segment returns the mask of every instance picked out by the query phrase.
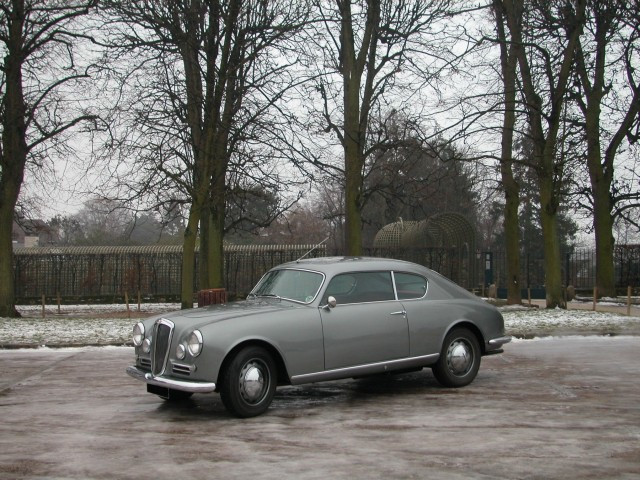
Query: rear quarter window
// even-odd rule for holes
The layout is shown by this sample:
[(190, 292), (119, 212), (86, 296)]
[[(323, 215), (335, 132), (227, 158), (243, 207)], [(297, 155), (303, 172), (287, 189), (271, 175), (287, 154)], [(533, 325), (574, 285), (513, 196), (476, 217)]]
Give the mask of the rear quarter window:
[(394, 272), (394, 278), (396, 286), (397, 295), (399, 300), (416, 299), (424, 297), (427, 291), (427, 279), (421, 275), (406, 273)]

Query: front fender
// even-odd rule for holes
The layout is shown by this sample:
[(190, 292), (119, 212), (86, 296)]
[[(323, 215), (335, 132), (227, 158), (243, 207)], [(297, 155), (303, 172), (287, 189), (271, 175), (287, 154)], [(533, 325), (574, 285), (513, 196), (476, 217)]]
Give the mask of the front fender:
[(203, 336), (204, 348), (196, 363), (198, 378), (205, 378), (209, 381), (218, 382), (223, 364), (241, 345), (252, 343), (263, 343), (270, 346), (279, 354), (289, 375), (293, 376), (322, 370), (324, 366), (324, 347), (319, 311), (312, 307), (279, 312), (275, 315), (248, 317), (221, 322), (203, 326), (200, 330)]

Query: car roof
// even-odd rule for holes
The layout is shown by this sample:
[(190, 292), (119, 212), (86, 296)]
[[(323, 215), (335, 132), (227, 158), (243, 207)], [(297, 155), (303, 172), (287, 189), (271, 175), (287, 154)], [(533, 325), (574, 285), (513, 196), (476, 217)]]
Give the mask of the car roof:
[(319, 271), (328, 274), (334, 274), (343, 272), (382, 270), (389, 270), (413, 272), (425, 274), (428, 270), (427, 268), (414, 263), (395, 259), (371, 257), (339, 256), (333, 257), (325, 257), (309, 258), (291, 262), (280, 265), (275, 268), (300, 268)]

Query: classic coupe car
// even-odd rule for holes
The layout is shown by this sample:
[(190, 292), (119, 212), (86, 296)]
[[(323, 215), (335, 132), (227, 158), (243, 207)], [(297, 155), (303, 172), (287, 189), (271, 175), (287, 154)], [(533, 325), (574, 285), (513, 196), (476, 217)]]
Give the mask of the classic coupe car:
[(225, 407), (235, 416), (248, 417), (262, 414), (272, 402), (277, 385), (291, 385), (420, 369), (430, 366), (437, 380), (446, 387), (462, 387), (474, 381), (483, 356), (502, 352), (501, 346), (512, 339), (504, 334), (504, 321), (498, 310), (432, 270), (413, 263), (387, 259), (344, 257), (326, 257), (286, 263), (270, 270), (259, 281), (246, 300), (167, 314), (137, 323), (133, 328), (136, 364), (127, 368), (127, 374), (146, 383), (148, 391), (169, 400), (183, 399), (195, 393), (219, 392)]

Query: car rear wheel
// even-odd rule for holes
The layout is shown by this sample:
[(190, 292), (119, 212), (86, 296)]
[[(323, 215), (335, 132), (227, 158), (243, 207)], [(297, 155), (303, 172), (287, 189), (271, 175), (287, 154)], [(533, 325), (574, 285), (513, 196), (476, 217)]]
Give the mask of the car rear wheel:
[(443, 386), (450, 387), (461, 387), (467, 385), (473, 381), (476, 376), (480, 366), (481, 354), (478, 340), (472, 332), (465, 328), (458, 328), (449, 332), (445, 338), (438, 361), (432, 369), (436, 378)]
[(242, 418), (256, 416), (262, 414), (270, 405), (274, 396), (277, 382), (275, 363), (269, 353), (261, 347), (251, 346), (240, 350), (231, 361), (223, 373), (220, 391), (221, 398), (226, 408), (233, 414)]

